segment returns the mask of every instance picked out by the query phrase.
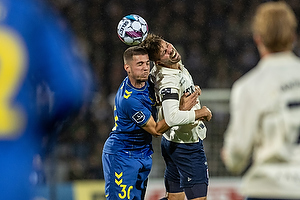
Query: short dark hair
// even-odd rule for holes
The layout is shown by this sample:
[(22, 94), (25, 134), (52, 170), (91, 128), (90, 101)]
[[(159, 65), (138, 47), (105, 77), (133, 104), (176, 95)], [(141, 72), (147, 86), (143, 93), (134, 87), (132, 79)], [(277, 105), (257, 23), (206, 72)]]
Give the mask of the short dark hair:
[(162, 36), (157, 35), (150, 33), (149, 33), (146, 38), (140, 45), (142, 47), (146, 49), (148, 53), (149, 57), (150, 60), (155, 62), (155, 61), (159, 60), (160, 56), (159, 55), (161, 47), (161, 41), (163, 40)]
[(128, 48), (124, 51), (123, 56), (123, 60), (126, 65), (127, 63), (127, 62), (131, 61), (134, 55), (144, 55), (148, 54), (148, 53), (145, 48), (138, 46), (132, 46)]

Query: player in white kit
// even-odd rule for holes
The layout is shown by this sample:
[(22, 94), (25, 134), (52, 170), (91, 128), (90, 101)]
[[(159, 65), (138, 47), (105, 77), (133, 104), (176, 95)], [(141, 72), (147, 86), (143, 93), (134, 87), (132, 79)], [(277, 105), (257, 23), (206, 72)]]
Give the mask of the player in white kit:
[[(182, 63), (180, 55), (171, 43), (164, 40), (159, 36), (150, 33), (141, 45), (147, 49), (150, 60), (154, 61), (155, 65), (151, 71), (151, 75), (155, 86), (155, 92), (157, 96), (157, 100), (161, 103), (158, 113), (158, 120), (165, 119), (166, 123), (171, 127), (168, 131), (163, 134), (161, 145), (163, 156), (166, 164), (165, 179), (165, 185), (167, 193), (167, 199), (174, 199), (183, 200), (186, 194), (188, 199), (201, 200), (205, 200), (207, 195), (208, 179), (208, 172), (206, 156), (204, 150), (202, 141), (206, 136), (206, 128), (202, 120), (209, 121), (212, 116), (210, 110), (203, 105), (202, 109), (199, 101), (190, 111), (180, 111), (179, 108), (180, 97), (184, 94), (192, 94), (197, 90), (197, 86), (194, 85), (192, 77)], [(199, 118), (199, 113), (207, 112), (206, 117)]]
[(231, 117), (228, 128), (225, 134), (225, 139), (222, 156), (227, 169), (233, 172), (240, 173), (246, 169), (249, 165), (250, 160), (252, 159), (252, 164), (243, 177), (241, 191), (243, 195), (247, 197), (247, 200), (261, 199), (300, 199), (300, 60), (292, 51), (293, 43), (296, 35), (297, 21), (292, 10), (286, 3), (280, 2), (270, 2), (262, 4), (258, 8), (253, 23), (253, 37), (261, 57), (261, 59), (255, 68), (234, 83), (230, 101), (231, 113)]

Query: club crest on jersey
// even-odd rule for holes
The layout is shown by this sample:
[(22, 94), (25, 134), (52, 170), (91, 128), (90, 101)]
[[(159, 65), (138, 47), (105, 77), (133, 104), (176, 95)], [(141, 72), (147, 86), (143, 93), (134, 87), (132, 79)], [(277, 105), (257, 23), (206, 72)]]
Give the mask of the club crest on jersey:
[(135, 113), (132, 117), (136, 123), (140, 123), (144, 121), (143, 120), (145, 119), (145, 116), (143, 112), (142, 111), (138, 111), (140, 112)]

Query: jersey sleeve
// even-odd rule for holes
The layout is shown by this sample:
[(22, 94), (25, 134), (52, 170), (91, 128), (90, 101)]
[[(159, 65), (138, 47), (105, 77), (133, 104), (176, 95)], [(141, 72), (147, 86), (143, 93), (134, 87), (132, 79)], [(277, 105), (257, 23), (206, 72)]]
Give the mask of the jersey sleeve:
[(126, 109), (126, 112), (131, 119), (132, 119), (134, 123), (141, 127), (145, 125), (147, 123), (151, 116), (151, 110), (150, 110), (145, 106), (141, 100), (135, 97), (134, 98), (130, 98), (126, 101), (123, 102), (123, 108)]
[(195, 111), (193, 110), (187, 111), (183, 111), (179, 110), (180, 96), (181, 98), (182, 92), (180, 90), (178, 77), (172, 76), (164, 79), (166, 79), (166, 81), (162, 82), (159, 92), (159, 95), (161, 99), (164, 115), (165, 120), (168, 125), (169, 126), (182, 125), (192, 123), (195, 121)]
[(240, 173), (246, 168), (249, 161), (253, 146), (255, 136), (254, 136), (257, 131), (259, 115), (257, 109), (257, 103), (251, 94), (253, 94), (245, 85), (241, 85), (235, 84), (233, 87), (231, 96), (230, 107), (231, 115), (229, 124), (227, 129), (225, 133), (224, 145), (224, 149), (226, 153), (225, 165), (228, 170), (236, 173)]

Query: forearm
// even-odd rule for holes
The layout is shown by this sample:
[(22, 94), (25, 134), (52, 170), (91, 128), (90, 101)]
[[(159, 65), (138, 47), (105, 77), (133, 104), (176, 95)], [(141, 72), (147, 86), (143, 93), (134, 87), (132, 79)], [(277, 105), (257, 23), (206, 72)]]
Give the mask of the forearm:
[(188, 111), (183, 111), (179, 110), (179, 101), (177, 100), (166, 100), (165, 102), (164, 100), (162, 104), (163, 108), (164, 118), (168, 126), (182, 125), (192, 123), (195, 121), (195, 111), (192, 110)]
[(162, 120), (158, 122), (157, 121), (156, 128), (155, 129), (157, 133), (162, 134), (168, 130), (170, 128), (165, 121), (165, 119)]
[(155, 121), (153, 117), (151, 115), (151, 117), (148, 121), (143, 127), (142, 125), (142, 128), (152, 135), (156, 137), (160, 136), (166, 131), (170, 128), (166, 123), (164, 119), (160, 121), (157, 124)]

